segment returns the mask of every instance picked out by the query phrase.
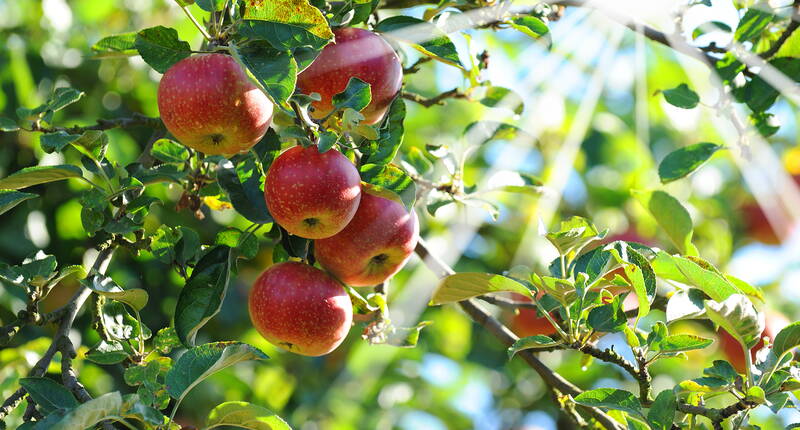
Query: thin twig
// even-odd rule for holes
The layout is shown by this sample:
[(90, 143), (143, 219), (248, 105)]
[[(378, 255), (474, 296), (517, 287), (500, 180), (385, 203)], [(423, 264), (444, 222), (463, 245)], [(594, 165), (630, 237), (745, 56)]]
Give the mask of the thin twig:
[[(506, 346), (511, 346), (518, 338), (517, 336), (480, 306), (472, 300), (466, 300), (458, 303), (462, 309), (477, 323), (485, 328)], [(579, 388), (548, 367), (530, 350), (523, 350), (516, 355), (521, 357), (529, 366), (535, 370), (546, 383), (561, 392), (574, 397), (582, 392)], [(416, 246), (415, 251), (429, 269), (439, 277), (444, 277), (456, 273), (448, 265), (429, 252), (424, 242), (420, 240)], [(598, 408), (580, 406), (586, 412), (607, 429), (616, 430), (624, 430), (622, 426)]]
[(420, 70), (420, 66), (425, 63), (432, 61), (432, 57), (424, 56), (418, 59), (415, 63), (408, 67), (403, 69), (403, 75), (416, 73)]
[(467, 99), (470, 97), (458, 88), (454, 88), (454, 89), (444, 92), (432, 98), (427, 98), (421, 95), (412, 92), (404, 91), (401, 93), (401, 97), (419, 104), (427, 108), (436, 105), (445, 105), (444, 100), (449, 98), (458, 99)]
[(112, 119), (101, 119), (97, 120), (96, 124), (87, 126), (59, 127), (43, 127), (35, 123), (28, 129), (23, 128), (24, 130), (34, 132), (52, 133), (61, 131), (70, 134), (81, 134), (87, 131), (94, 130), (107, 130), (117, 128), (143, 127), (156, 128), (164, 127), (160, 118), (149, 117), (135, 112), (131, 117), (127, 117)]

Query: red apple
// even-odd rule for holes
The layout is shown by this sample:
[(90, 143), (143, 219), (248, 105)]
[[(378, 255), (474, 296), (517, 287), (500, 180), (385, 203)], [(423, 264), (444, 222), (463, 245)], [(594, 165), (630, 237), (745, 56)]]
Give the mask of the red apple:
[(371, 194), (365, 191), (362, 195), (358, 210), (350, 223), (339, 233), (326, 239), (316, 240), (314, 246), (316, 259), (324, 268), (344, 283), (354, 286), (370, 286), (382, 283), (401, 269), (413, 252), (418, 239), (419, 231), (417, 216), (413, 211), (409, 213), (401, 203)]
[(276, 346), (301, 355), (316, 356), (327, 354), (340, 345), (345, 338), (350, 328), (352, 320), (352, 302), (342, 286), (324, 272), (311, 266), (297, 262), (284, 262), (270, 267), (259, 276), (250, 292), (249, 299), (249, 313), (255, 327), (263, 337)]
[(267, 173), (265, 183), (265, 197), (268, 208), (275, 221), (291, 233), (308, 239), (318, 239), (330, 237), (344, 229), (355, 215), (361, 197), (360, 176), (354, 164), (340, 152), (333, 150), (320, 153), (316, 146), (307, 147), (295, 146), (281, 154), (272, 164)]
[(260, 89), (256, 87), (231, 56), (220, 54), (200, 54), (183, 59), (168, 69), (161, 79), (158, 90), (158, 105), (161, 118), (169, 132), (184, 145), (209, 155), (231, 155), (249, 150), (263, 137), (271, 123), (273, 111), (273, 104)]
[[(556, 330), (547, 318), (538, 314), (536, 308), (518, 308), (518, 312), (511, 317), (510, 327), (515, 334), (520, 337), (527, 337), (537, 335), (551, 335), (556, 333)], [(516, 301), (527, 302), (531, 302), (531, 299), (521, 294), (516, 293), (512, 293), (511, 298)], [(551, 313), (551, 317), (558, 322), (558, 317), (555, 313)], [(544, 291), (540, 291), (536, 296), (540, 298), (544, 295)]]
[(334, 31), (335, 43), (326, 46), (312, 64), (297, 76), (297, 87), (305, 94), (317, 93), (321, 94), (321, 100), (312, 103), (313, 111), (311, 115), (315, 118), (323, 118), (333, 110), (332, 97), (346, 88), (350, 78), (356, 77), (370, 84), (372, 99), (369, 105), (361, 111), (365, 118), (363, 124), (374, 124), (380, 121), (392, 101), (399, 91), (402, 83), (403, 73), (399, 59), (391, 46), (378, 35), (367, 30), (356, 28), (343, 28)]
[[(724, 329), (720, 329), (718, 333), (721, 349), (728, 360), (739, 373), (744, 373), (746, 368), (745, 356), (742, 348), (738, 341)], [(750, 351), (752, 360), (755, 360), (756, 353), (764, 347), (763, 337), (767, 337), (772, 341), (779, 331), (791, 323), (785, 316), (777, 312), (771, 311), (767, 311), (765, 320), (766, 324), (760, 340)]]

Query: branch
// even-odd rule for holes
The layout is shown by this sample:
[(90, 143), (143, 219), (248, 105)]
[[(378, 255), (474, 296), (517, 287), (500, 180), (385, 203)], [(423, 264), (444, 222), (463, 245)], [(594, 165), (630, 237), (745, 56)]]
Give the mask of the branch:
[[(42, 357), (32, 368), (28, 375), (30, 377), (40, 377), (44, 375), (56, 352), (65, 350), (72, 351), (74, 357), (74, 348), (68, 335), (76, 316), (87, 298), (91, 295), (92, 291), (82, 285), (69, 302), (62, 308), (58, 310), (60, 316), (58, 329), (49, 348)], [(20, 388), (4, 401), (0, 409), (0, 421), (9, 414), (19, 404), (26, 393), (24, 389)], [(105, 273), (115, 248), (107, 247), (100, 251), (89, 272)], [(62, 378), (64, 375), (64, 371), (62, 366)], [(66, 342), (70, 345), (65, 346)], [(67, 361), (71, 361), (68, 357)]]
[(431, 98), (425, 98), (424, 96), (411, 92), (405, 91), (401, 92), (401, 97), (419, 104), (427, 108), (436, 105), (445, 105), (444, 100), (449, 98), (458, 99), (469, 99), (468, 95), (457, 88), (445, 92)]
[(71, 134), (81, 134), (87, 131), (94, 130), (107, 130), (117, 128), (143, 127), (158, 128), (164, 127), (160, 118), (148, 117), (138, 113), (135, 113), (130, 117), (111, 119), (101, 119), (97, 120), (96, 124), (87, 126), (59, 127), (41, 127), (38, 123), (33, 123), (30, 129), (22, 128), (27, 131), (34, 132), (52, 133), (62, 131)]
[(403, 73), (404, 75), (408, 74), (412, 74), (415, 73), (419, 71), (421, 65), (430, 61), (434, 58), (426, 56), (425, 56), (419, 58), (416, 62), (407, 68), (403, 68)]
[[(768, 50), (764, 52), (759, 55), (762, 59), (768, 60), (777, 53), (780, 49), (800, 25), (800, 15), (792, 14), (791, 21), (778, 39), (772, 44)], [(793, 5), (797, 6), (798, 2), (796, 0)]]
[[(485, 310), (472, 300), (466, 300), (458, 303), (462, 309), (477, 323), (485, 328), (506, 346), (511, 346), (518, 338), (515, 334), (493, 317)], [(541, 361), (536, 356), (531, 350), (523, 350), (517, 354), (533, 368), (548, 385), (563, 393), (574, 397), (582, 392), (579, 388), (548, 367)], [(431, 271), (441, 278), (456, 273), (448, 265), (429, 252), (423, 240), (420, 239), (415, 249), (417, 254)], [(584, 410), (607, 429), (614, 430), (624, 430), (622, 426), (606, 414), (597, 408), (580, 406)]]
[(711, 420), (714, 429), (722, 429), (721, 423), (725, 420), (743, 411), (751, 409), (758, 405), (743, 399), (733, 404), (721, 409), (713, 408), (709, 408), (687, 404), (679, 401), (677, 410), (686, 414), (697, 415), (703, 416)]
[(487, 303), (495, 305), (502, 308), (508, 308), (512, 309), (523, 308), (537, 308), (536, 302), (528, 301), (519, 301), (511, 299), (501, 297), (486, 295), (476, 297), (479, 299)]

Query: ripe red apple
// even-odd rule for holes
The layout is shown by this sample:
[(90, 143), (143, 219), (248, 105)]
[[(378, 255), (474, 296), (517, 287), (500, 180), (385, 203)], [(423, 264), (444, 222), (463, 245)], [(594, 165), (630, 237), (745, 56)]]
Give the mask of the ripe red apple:
[(301, 355), (316, 356), (327, 354), (340, 345), (345, 338), (350, 328), (352, 320), (352, 302), (342, 286), (324, 272), (311, 266), (297, 262), (285, 262), (272, 266), (262, 273), (254, 284), (249, 296), (249, 314), (255, 327), (263, 337), (276, 346)]
[(200, 54), (183, 59), (168, 69), (161, 79), (158, 90), (158, 105), (161, 117), (167, 129), (184, 145), (209, 155), (231, 155), (249, 150), (263, 137), (271, 123), (273, 111), (273, 104), (260, 89), (256, 87), (231, 56), (220, 54)]
[(399, 59), (391, 46), (378, 35), (367, 30), (356, 28), (343, 28), (334, 31), (335, 43), (326, 46), (312, 64), (297, 76), (297, 86), (302, 93), (309, 94), (315, 92), (321, 94), (321, 100), (312, 103), (313, 111), (311, 115), (318, 119), (327, 115), (333, 110), (332, 97), (346, 88), (350, 78), (356, 77), (370, 84), (372, 99), (369, 105), (361, 111), (365, 118), (363, 124), (374, 124), (380, 121), (392, 101), (399, 91), (402, 83), (403, 73)]
[[(536, 309), (532, 308), (518, 308), (518, 312), (511, 317), (510, 327), (515, 334), (520, 337), (527, 337), (537, 335), (551, 335), (557, 332), (556, 330), (547, 318), (543, 316), (539, 316)], [(531, 299), (521, 294), (516, 293), (512, 293), (511, 298), (516, 301), (527, 302), (531, 302)], [(558, 322), (558, 317), (555, 313), (551, 313), (551, 317)], [(544, 291), (540, 291), (537, 295), (537, 298), (541, 298), (544, 294)]]
[(418, 239), (419, 229), (416, 212), (409, 213), (401, 203), (371, 194), (366, 191), (362, 195), (358, 210), (350, 223), (339, 233), (329, 238), (316, 240), (314, 246), (316, 259), (322, 266), (341, 281), (352, 286), (370, 286), (380, 284), (399, 271), (413, 252)]
[[(743, 349), (735, 338), (722, 328), (718, 331), (720, 347), (727, 359), (739, 373), (745, 373), (746, 365)], [(755, 360), (756, 352), (764, 347), (763, 337), (767, 337), (772, 341), (779, 331), (791, 323), (784, 315), (774, 311), (767, 311), (765, 318), (766, 325), (759, 341), (750, 351), (752, 360)]]
[(265, 183), (265, 197), (268, 208), (275, 221), (292, 234), (311, 239), (318, 239), (330, 237), (344, 229), (355, 215), (362, 195), (359, 174), (353, 163), (340, 152), (333, 150), (320, 153), (316, 146), (305, 147), (295, 146), (281, 154), (272, 164), (267, 173)]

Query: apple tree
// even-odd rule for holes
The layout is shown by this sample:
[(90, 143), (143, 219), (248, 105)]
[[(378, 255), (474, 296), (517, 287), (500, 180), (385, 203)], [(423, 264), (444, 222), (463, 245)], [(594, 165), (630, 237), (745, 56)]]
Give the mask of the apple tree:
[(0, 429), (186, 429), (487, 428), (719, 429), (796, 427), (800, 367), (793, 354), (800, 341), (800, 322), (795, 322), (800, 238), (800, 148), (797, 144), (797, 83), (800, 79), (800, 5), (798, 1), (684, 0), (671, 2), (346, 0), (186, 0), (138, 2), (29, 0), (0, 4), (0, 286)]

